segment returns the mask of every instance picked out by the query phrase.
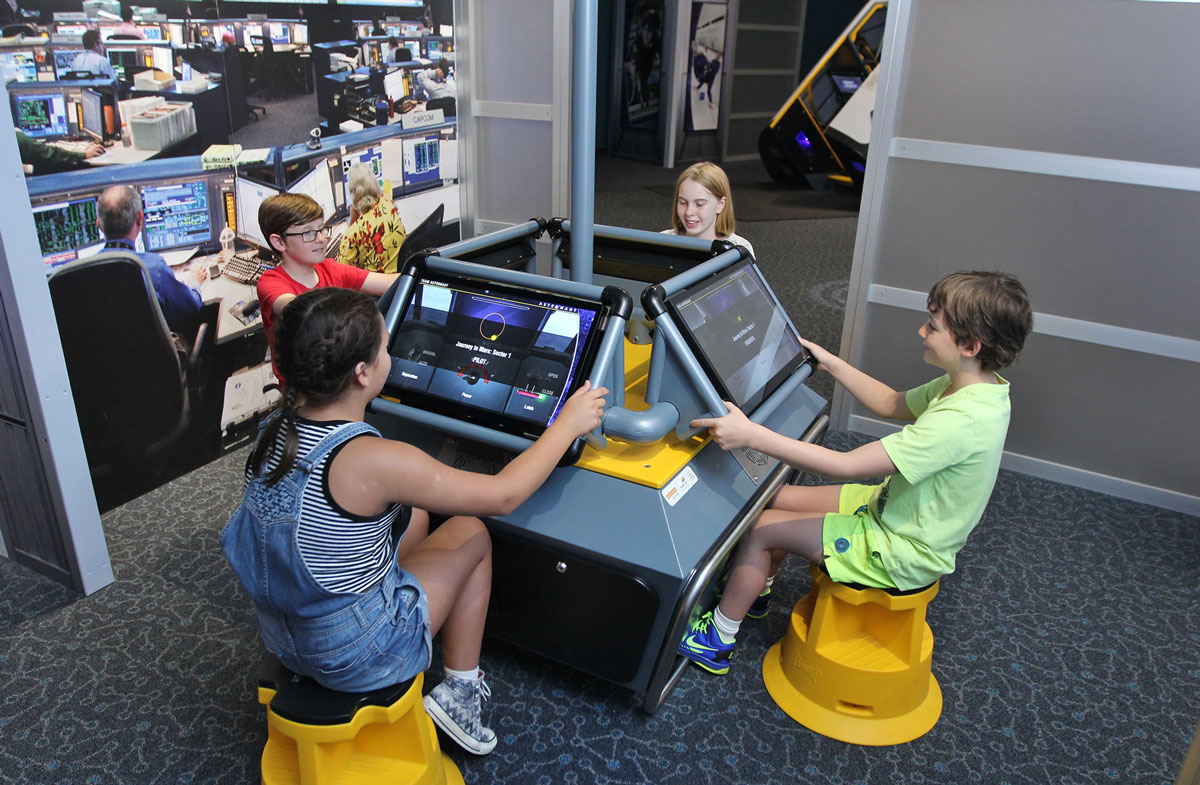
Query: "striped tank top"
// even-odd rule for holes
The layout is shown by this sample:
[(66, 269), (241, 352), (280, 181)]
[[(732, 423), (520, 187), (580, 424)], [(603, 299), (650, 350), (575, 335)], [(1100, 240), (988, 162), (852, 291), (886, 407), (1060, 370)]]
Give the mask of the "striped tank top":
[[(360, 594), (381, 581), (395, 556), (395, 545), (403, 534), (402, 529), (393, 536), (392, 527), (398, 521), (406, 522), (403, 505), (393, 504), (378, 516), (359, 516), (345, 510), (333, 500), (329, 487), (327, 468), (346, 444), (334, 448), (313, 470), (303, 492), (297, 536), (297, 546), (305, 565), (319, 586), (331, 592)], [(299, 441), (297, 457), (301, 458), (308, 454), (322, 438), (346, 422), (318, 422), (296, 418)], [(282, 430), (274, 451), (265, 463), (263, 474), (269, 473), (277, 464), (284, 443)], [(354, 438), (379, 438), (369, 433)], [(249, 465), (246, 474), (249, 480)]]

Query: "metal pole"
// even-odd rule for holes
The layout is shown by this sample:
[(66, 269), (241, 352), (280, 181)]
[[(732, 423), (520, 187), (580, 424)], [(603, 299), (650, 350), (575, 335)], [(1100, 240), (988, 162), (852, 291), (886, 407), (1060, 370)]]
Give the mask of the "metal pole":
[(571, 279), (576, 282), (591, 283), (593, 267), (594, 187), (595, 160), (596, 76), (598, 21), (597, 0), (576, 0), (573, 23), (572, 116), (572, 194)]

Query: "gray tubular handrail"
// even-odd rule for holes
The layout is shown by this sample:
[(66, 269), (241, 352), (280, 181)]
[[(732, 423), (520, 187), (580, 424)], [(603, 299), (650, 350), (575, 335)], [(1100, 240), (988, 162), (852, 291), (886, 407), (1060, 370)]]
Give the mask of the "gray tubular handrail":
[(384, 413), (444, 432), (448, 434), (497, 447), (515, 453), (522, 452), (533, 444), (532, 440), (486, 428), (439, 414), (429, 412), (382, 398), (376, 398), (369, 403), (370, 412)]
[[(745, 532), (761, 512), (792, 470), (788, 465), (781, 462), (767, 478), (754, 504), (738, 520), (725, 537), (714, 544), (703, 561), (693, 572), (677, 604), (663, 644), (653, 667), (643, 703), (643, 710), (648, 714), (653, 714), (678, 681), (689, 661), (678, 656), (677, 651), (694, 607), (716, 572)], [(824, 436), (830, 422), (829, 415), (821, 414), (800, 439), (805, 442), (816, 443)]]
[(524, 223), (438, 247), (437, 255), (447, 258), (452, 258), (457, 254), (469, 253), (495, 245), (501, 244), (510, 240), (530, 236), (536, 238), (544, 231), (544, 224), (537, 220), (531, 220)]

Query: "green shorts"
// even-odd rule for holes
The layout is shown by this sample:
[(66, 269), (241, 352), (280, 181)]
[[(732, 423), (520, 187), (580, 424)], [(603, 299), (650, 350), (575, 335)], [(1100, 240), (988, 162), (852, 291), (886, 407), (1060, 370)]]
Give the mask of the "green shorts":
[(867, 510), (867, 505), (877, 485), (847, 484), (841, 488), (838, 512), (825, 514), (822, 533), (824, 565), (830, 577), (837, 582), (884, 588), (896, 588), (895, 583), (884, 568), (877, 542), (880, 535)]

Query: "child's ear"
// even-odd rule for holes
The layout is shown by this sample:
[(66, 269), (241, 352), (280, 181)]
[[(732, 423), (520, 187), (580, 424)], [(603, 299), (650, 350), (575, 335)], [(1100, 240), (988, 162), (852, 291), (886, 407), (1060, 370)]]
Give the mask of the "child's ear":
[(959, 347), (962, 352), (964, 357), (974, 357), (978, 355), (982, 348), (981, 342), (977, 339), (973, 339), (964, 344), (960, 344)]
[(277, 234), (271, 234), (268, 238), (269, 243), (274, 250), (282, 254), (286, 248), (286, 240)]

